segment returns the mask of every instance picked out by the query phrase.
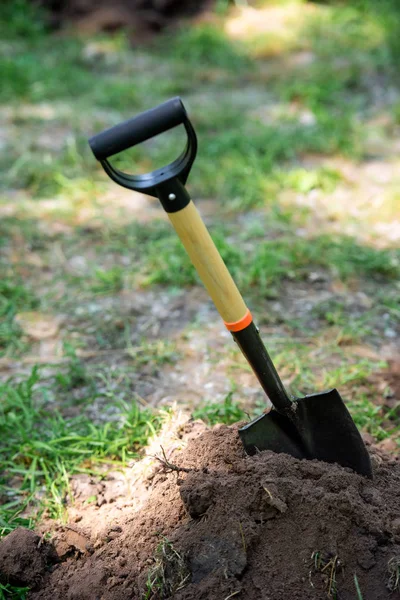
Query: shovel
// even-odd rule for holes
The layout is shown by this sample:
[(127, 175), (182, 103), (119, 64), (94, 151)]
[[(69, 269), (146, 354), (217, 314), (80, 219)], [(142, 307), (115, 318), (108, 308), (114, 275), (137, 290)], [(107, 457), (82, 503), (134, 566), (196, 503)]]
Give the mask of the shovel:
[[(372, 478), (370, 458), (362, 439), (338, 391), (333, 389), (299, 398), (290, 398), (286, 391), (253, 321), (252, 316), (226, 267), (185, 187), (186, 182), (197, 152), (197, 141), (195, 132), (181, 100), (177, 97), (92, 137), (89, 141), (91, 149), (110, 178), (123, 187), (158, 197), (225, 324), (252, 368), (273, 406), (271, 411), (263, 414), (240, 429), (239, 434), (247, 454), (251, 455), (266, 450), (289, 454), (300, 459), (317, 459), (347, 467), (364, 476)], [(176, 160), (164, 167), (144, 175), (132, 175), (121, 171), (111, 164), (109, 157), (180, 125), (184, 125), (187, 141), (185, 149)]]

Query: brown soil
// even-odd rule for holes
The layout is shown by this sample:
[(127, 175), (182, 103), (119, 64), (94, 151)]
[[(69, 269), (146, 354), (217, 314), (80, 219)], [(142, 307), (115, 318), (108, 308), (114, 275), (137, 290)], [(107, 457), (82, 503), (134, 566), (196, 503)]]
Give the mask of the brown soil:
[[(288, 456), (266, 452), (253, 457), (245, 456), (235, 427), (218, 426), (208, 431), (202, 423), (187, 423), (180, 426), (165, 444), (167, 463), (155, 462), (150, 453), (126, 472), (109, 474), (100, 481), (80, 476), (71, 483), (75, 502), (69, 509), (69, 526), (54, 526), (54, 522), (44, 524), (41, 532), (52, 530), (57, 561), (49, 553), (47, 544), (30, 532), (18, 530), (4, 539), (0, 547), (0, 569), (5, 579), (36, 586), (28, 596), (30, 600), (113, 600), (174, 598), (178, 600), (244, 598), (248, 600), (314, 600), (328, 597), (344, 600), (358, 600), (354, 579), (356, 575), (364, 600), (379, 600), (400, 597), (395, 587), (400, 551), (400, 461), (370, 447), (375, 477), (372, 482), (338, 466), (314, 461), (300, 461)], [(29, 578), (22, 574), (21, 564), (30, 565)]]
[(11, 533), (7, 537), (0, 545), (0, 574), (2, 579), (8, 583), (25, 586), (26, 585), (33, 587), (39, 583), (49, 566), (57, 560), (57, 556), (52, 545), (46, 543), (41, 536), (34, 532), (23, 528), (18, 528)]

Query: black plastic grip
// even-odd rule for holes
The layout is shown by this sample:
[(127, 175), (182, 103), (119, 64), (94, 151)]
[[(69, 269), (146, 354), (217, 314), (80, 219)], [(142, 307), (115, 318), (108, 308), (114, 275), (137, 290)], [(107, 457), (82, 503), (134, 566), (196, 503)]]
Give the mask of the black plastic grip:
[[(94, 154), (109, 177), (123, 187), (160, 198), (168, 213), (180, 210), (182, 206), (178, 198), (183, 199), (187, 204), (189, 197), (183, 186), (187, 180), (197, 152), (197, 139), (196, 134), (180, 98), (176, 97), (131, 119), (117, 125), (92, 137), (89, 141), (90, 146)], [(172, 162), (151, 172), (138, 175), (130, 174), (120, 170), (108, 159), (116, 154), (179, 125), (184, 125), (184, 130), (186, 134), (186, 146), (179, 156)], [(171, 196), (177, 199), (172, 201)]]
[(90, 138), (89, 143), (95, 157), (101, 161), (166, 131), (185, 122), (187, 116), (185, 108), (180, 98), (176, 97), (154, 108), (144, 112), (137, 116), (102, 132)]

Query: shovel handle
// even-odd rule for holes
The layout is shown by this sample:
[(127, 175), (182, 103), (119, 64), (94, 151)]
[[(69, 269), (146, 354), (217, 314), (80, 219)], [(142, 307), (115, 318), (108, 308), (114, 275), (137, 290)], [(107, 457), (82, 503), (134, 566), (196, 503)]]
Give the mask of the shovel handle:
[(186, 206), (177, 212), (168, 213), (169, 218), (184, 247), (224, 322), (229, 329), (247, 318), (248, 324), (251, 320), (251, 315), (239, 291), (219, 253), (194, 203), (190, 200)]
[[(197, 147), (196, 135), (180, 98), (175, 98), (134, 118), (118, 125), (91, 138), (89, 143), (94, 154), (110, 177), (119, 184), (130, 189), (147, 193), (159, 198), (169, 218), (226, 326), (233, 336), (274, 406), (281, 412), (292, 411), (292, 404), (254, 324), (251, 314), (218, 251), (208, 231), (184, 186), (196, 155)], [(183, 123), (187, 136), (186, 149), (174, 162), (149, 174), (135, 176), (119, 171), (107, 159), (115, 154), (178, 125)]]
[[(168, 189), (159, 190), (162, 203), (172, 224), (218, 311), (253, 370), (261, 385), (276, 409), (285, 414), (292, 412), (293, 404), (289, 398), (272, 361), (253, 322), (251, 314), (229, 272), (212, 239), (196, 207), (190, 199), (184, 186), (174, 182), (174, 193), (168, 193)], [(178, 211), (168, 205), (165, 198), (171, 198), (170, 203), (179, 205)]]

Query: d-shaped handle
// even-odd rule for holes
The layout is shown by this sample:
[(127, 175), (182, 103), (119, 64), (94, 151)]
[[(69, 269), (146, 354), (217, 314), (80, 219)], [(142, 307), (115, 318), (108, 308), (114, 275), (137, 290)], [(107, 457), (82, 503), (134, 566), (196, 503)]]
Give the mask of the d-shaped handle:
[(89, 141), (90, 146), (96, 158), (101, 161), (164, 132), (174, 127), (184, 123), (187, 118), (187, 114), (184, 106), (180, 98), (176, 97), (152, 109), (148, 110), (137, 116), (121, 123), (94, 136)]
[[(105, 171), (114, 181), (127, 188), (157, 196), (156, 189), (161, 184), (172, 179), (179, 179), (182, 183), (186, 182), (197, 152), (197, 138), (184, 106), (180, 98), (176, 97), (158, 106), (102, 132), (90, 138), (89, 143), (94, 155), (101, 163)], [(137, 176), (125, 173), (116, 168), (109, 162), (107, 158), (165, 132), (181, 124), (185, 127), (187, 138), (186, 148), (180, 156), (173, 162), (166, 166), (146, 174)]]

